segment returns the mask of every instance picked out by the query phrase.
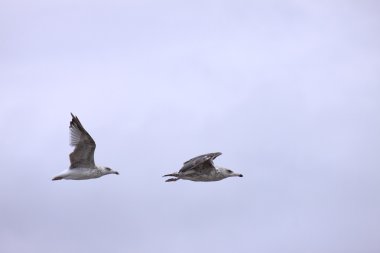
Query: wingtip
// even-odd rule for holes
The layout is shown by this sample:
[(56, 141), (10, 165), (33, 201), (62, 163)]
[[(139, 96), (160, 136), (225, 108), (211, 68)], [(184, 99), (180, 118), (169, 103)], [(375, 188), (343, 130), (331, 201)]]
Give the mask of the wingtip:
[(222, 152), (215, 152), (210, 155), (214, 158), (212, 159), (214, 159), (219, 156), (222, 155)]

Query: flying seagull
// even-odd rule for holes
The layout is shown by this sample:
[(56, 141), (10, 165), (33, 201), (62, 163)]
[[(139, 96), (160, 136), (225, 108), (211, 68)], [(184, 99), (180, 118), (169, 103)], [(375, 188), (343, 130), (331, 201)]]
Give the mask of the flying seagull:
[(189, 160), (184, 163), (182, 168), (178, 172), (165, 175), (162, 177), (172, 177), (174, 178), (167, 179), (166, 182), (172, 182), (176, 181), (180, 179), (186, 180), (207, 182), (210, 181), (218, 181), (230, 177), (243, 177), (243, 174), (236, 173), (231, 170), (221, 167), (214, 165), (213, 160), (217, 157), (223, 153), (217, 152), (215, 153), (210, 153), (198, 156), (193, 158)]
[(99, 166), (95, 165), (94, 158), (94, 153), (96, 146), (95, 142), (92, 138), (84, 128), (78, 118), (71, 113), (72, 119), (70, 123), (70, 145), (75, 146), (74, 151), (69, 155), (71, 164), (69, 169), (64, 171), (52, 179), (53, 180), (69, 179), (74, 180), (80, 180), (96, 178), (109, 174), (119, 174), (118, 172), (111, 169), (107, 167)]

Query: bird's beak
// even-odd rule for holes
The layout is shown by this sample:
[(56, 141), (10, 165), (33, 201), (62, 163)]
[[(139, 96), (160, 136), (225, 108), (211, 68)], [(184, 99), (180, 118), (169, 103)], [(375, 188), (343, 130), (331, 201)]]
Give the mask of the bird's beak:
[(120, 174), (116, 171), (112, 172), (117, 175), (118, 175)]
[(238, 175), (239, 177), (243, 177), (243, 175), (241, 174)]

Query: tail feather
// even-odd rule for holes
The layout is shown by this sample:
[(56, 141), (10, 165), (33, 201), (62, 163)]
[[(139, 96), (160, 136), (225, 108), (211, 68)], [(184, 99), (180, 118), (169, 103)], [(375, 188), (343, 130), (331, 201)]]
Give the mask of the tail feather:
[(178, 173), (170, 173), (172, 174), (167, 174), (162, 177), (165, 177), (171, 176), (174, 177), (178, 177)]
[(179, 174), (177, 173), (170, 173), (172, 174), (167, 174), (162, 177), (175, 177), (173, 178), (168, 179), (164, 182), (173, 182), (178, 180), (181, 178), (178, 178)]

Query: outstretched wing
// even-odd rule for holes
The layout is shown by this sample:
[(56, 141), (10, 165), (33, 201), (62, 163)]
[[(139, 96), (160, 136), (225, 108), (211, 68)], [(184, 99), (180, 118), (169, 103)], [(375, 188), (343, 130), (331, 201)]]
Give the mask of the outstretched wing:
[(221, 152), (217, 152), (215, 153), (210, 153), (198, 156), (191, 159), (185, 162), (183, 166), (179, 172), (182, 173), (193, 171), (201, 173), (209, 173), (213, 170), (215, 170), (214, 163), (213, 165), (213, 160), (217, 157), (222, 154)]
[(81, 168), (90, 168), (95, 167), (94, 158), (94, 153), (96, 146), (95, 142), (92, 138), (84, 128), (78, 118), (71, 113), (72, 119), (70, 123), (70, 145), (75, 146), (74, 151), (70, 155), (70, 160), (71, 164), (70, 169)]

